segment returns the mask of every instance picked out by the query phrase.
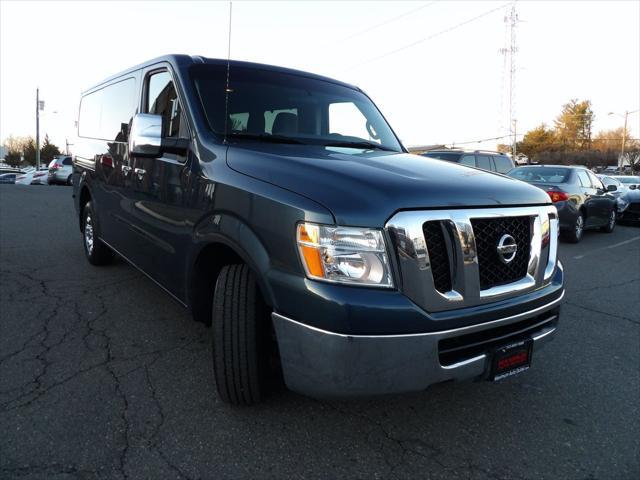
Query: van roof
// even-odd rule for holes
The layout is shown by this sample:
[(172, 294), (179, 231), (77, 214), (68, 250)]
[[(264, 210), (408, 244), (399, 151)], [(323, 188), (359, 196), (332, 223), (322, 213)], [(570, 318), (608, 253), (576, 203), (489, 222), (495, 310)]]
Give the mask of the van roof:
[[(152, 59), (132, 67), (110, 76), (82, 92), (84, 94), (101, 86), (125, 75), (153, 65), (162, 62), (167, 62), (177, 69), (185, 68), (191, 65), (199, 64), (226, 65), (229, 60), (223, 59), (208, 58), (200, 56), (193, 56), (182, 54), (169, 54)], [(235, 60), (230, 60), (229, 64), (231, 68), (235, 67), (243, 67), (274, 71), (304, 76), (330, 82), (361, 91), (356, 86), (327, 77), (299, 70), (292, 69), (284, 67), (258, 63)]]

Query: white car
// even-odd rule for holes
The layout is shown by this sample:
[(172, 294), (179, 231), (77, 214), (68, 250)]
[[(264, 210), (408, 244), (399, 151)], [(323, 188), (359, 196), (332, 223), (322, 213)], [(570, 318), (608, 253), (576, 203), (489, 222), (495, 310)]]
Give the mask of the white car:
[(49, 172), (48, 176), (49, 184), (55, 184), (72, 185), (72, 176), (73, 172), (72, 157), (68, 155), (58, 155), (48, 164)]
[(16, 177), (16, 184), (27, 185), (37, 184), (44, 185), (48, 185), (48, 167), (41, 167), (38, 171), (34, 168), (27, 169), (21, 174)]

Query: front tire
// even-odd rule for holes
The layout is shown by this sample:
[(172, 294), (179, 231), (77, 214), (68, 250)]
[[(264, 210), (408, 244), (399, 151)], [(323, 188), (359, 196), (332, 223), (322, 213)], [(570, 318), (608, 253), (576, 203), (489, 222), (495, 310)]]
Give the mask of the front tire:
[(607, 225), (601, 227), (600, 231), (606, 233), (612, 233), (615, 229), (617, 217), (616, 210), (615, 208), (611, 210), (607, 224)]
[(114, 252), (99, 239), (98, 230), (96, 222), (96, 217), (91, 202), (87, 202), (82, 211), (82, 227), (83, 243), (85, 254), (88, 260), (92, 265), (97, 266), (105, 265), (111, 262), (114, 256)]
[(268, 370), (268, 357), (266, 343), (267, 310), (262, 300), (255, 277), (246, 264), (235, 264), (223, 267), (218, 276), (213, 297), (212, 332), (213, 365), (217, 390), (222, 401), (234, 405), (250, 405), (261, 401), (264, 395)]
[(582, 238), (584, 231), (585, 220), (584, 215), (581, 211), (577, 216), (571, 229), (565, 232), (564, 237), (568, 242), (573, 243), (578, 243)]

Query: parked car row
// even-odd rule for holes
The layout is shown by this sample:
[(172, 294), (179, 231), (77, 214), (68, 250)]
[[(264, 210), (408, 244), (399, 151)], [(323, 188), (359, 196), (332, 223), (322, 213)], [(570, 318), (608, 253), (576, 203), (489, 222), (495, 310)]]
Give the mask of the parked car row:
[(58, 184), (72, 185), (73, 173), (72, 157), (68, 155), (58, 155), (47, 165), (37, 170), (34, 166), (26, 169), (3, 169), (0, 173), (0, 183), (5, 184), (40, 185)]
[(425, 152), (421, 155), (507, 175), (534, 185), (547, 192), (558, 211), (561, 236), (567, 241), (576, 243), (580, 241), (585, 229), (599, 229), (605, 232), (612, 232), (617, 220), (640, 221), (640, 177), (618, 175), (614, 176), (596, 175), (585, 166), (541, 165), (528, 165), (514, 168), (514, 164), (510, 157), (502, 153), (482, 150), (468, 151), (460, 149), (443, 149)]

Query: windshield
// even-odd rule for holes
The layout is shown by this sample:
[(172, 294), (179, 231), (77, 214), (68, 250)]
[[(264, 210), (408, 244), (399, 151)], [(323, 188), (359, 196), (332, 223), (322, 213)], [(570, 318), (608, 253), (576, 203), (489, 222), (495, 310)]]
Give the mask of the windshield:
[(227, 65), (195, 65), (190, 71), (210, 128), (217, 134), (226, 137), (228, 141), (255, 141), (340, 146), (351, 148), (378, 149), (401, 152), (402, 147), (381, 114), (367, 96), (357, 90), (331, 82), (294, 74), (232, 65), (230, 70), (228, 100), (225, 95), (227, 76)]
[(636, 176), (627, 176), (623, 177), (616, 177), (621, 183), (628, 184), (635, 184), (640, 183), (640, 177)]
[(519, 167), (510, 171), (507, 175), (517, 179), (532, 183), (563, 183), (567, 181), (569, 176), (570, 170), (566, 168), (546, 167)]

